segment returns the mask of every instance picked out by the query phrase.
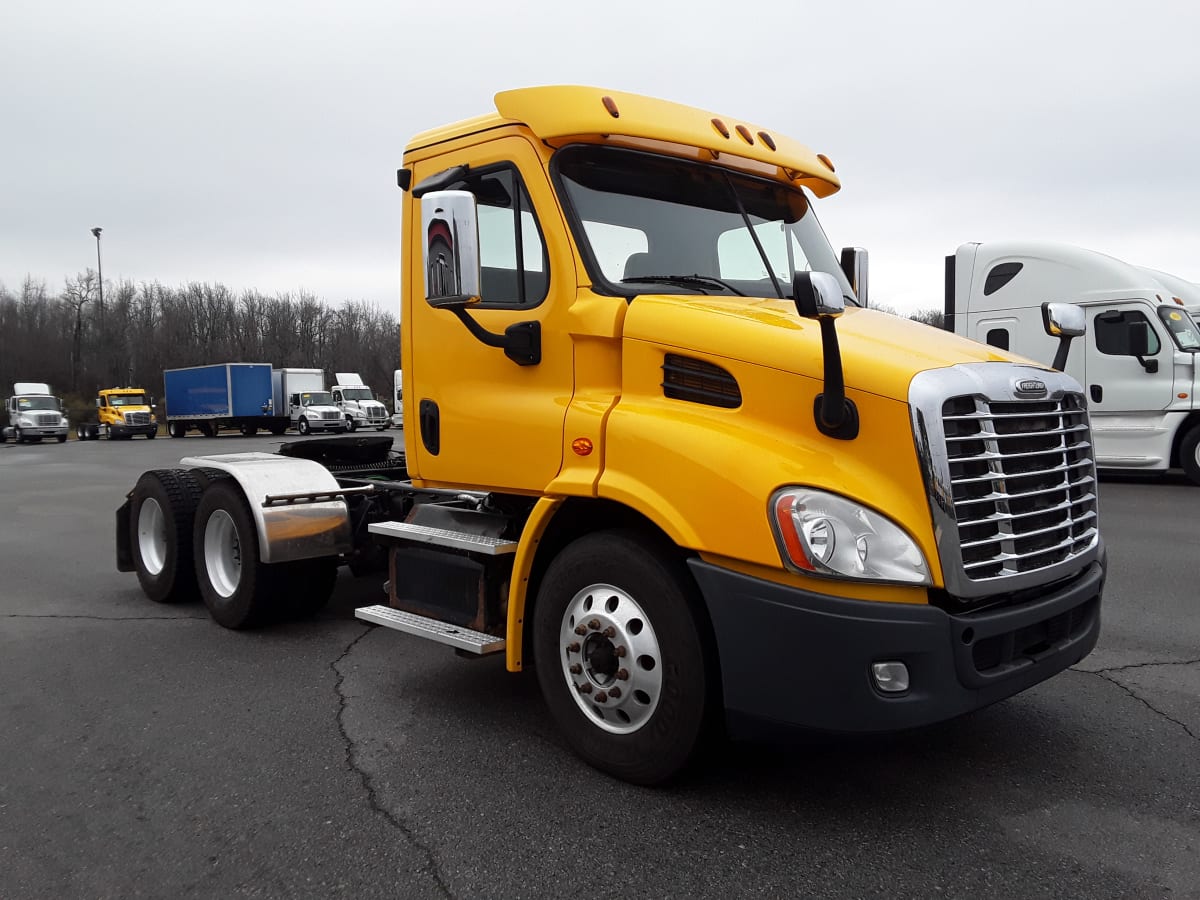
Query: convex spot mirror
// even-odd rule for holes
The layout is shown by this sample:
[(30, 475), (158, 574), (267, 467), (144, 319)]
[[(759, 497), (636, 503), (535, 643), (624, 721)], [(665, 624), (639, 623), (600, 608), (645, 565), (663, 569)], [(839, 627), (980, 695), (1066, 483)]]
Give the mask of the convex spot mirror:
[(434, 191), (421, 196), (423, 249), (426, 302), (437, 308), (465, 307), (479, 302), (481, 291), (478, 221), (475, 197), (468, 191)]
[(1086, 318), (1082, 308), (1073, 304), (1057, 302), (1046, 302), (1041, 305), (1045, 332), (1052, 337), (1068, 337), (1073, 338), (1083, 336), (1086, 331)]
[(840, 284), (833, 275), (823, 272), (796, 272), (793, 281), (793, 298), (800, 317), (812, 319), (840, 316), (844, 312), (845, 303)]

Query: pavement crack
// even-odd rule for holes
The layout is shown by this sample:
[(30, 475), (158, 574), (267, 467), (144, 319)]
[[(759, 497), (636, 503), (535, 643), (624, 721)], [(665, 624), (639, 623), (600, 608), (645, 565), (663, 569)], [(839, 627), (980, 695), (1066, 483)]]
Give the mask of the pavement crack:
[(1072, 667), (1074, 671), (1084, 672), (1097, 674), (1123, 671), (1132, 669), (1175, 666), (1187, 666), (1200, 664), (1200, 658), (1191, 660), (1173, 661), (1152, 661), (1128, 664), (1119, 666), (1106, 667), (1098, 669), (1084, 669)]
[(447, 885), (439, 863), (433, 850), (421, 841), (413, 829), (381, 802), (378, 791), (370, 774), (360, 765), (358, 745), (346, 730), (345, 717), (349, 699), (344, 689), (345, 675), (339, 667), (361, 640), (375, 628), (369, 625), (347, 645), (341, 654), (330, 666), (336, 676), (335, 687), (339, 703), (336, 719), (338, 729), (345, 745), (345, 757), (347, 769), (357, 775), (365, 792), (368, 806), (402, 834), (409, 844), (423, 854), (426, 860), (426, 867), (442, 895), (449, 898), (454, 896)]
[[(1108, 675), (1106, 670), (1089, 671), (1077, 670), (1084, 674), (1094, 675), (1116, 686), (1125, 692), (1131, 697), (1162, 718), (1178, 726), (1194, 740), (1200, 741), (1200, 735), (1194, 731), (1184, 722), (1171, 716), (1167, 713), (1159, 709), (1127, 685)], [(1138, 666), (1117, 667), (1120, 668), (1137, 668)]]

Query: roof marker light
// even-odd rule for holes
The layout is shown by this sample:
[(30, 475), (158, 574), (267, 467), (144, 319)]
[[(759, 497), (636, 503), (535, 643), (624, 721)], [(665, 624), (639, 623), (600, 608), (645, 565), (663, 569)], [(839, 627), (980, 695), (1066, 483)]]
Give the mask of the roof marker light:
[(824, 154), (817, 154), (817, 159), (827, 168), (832, 172), (836, 171), (834, 166), (830, 159)]
[(722, 120), (718, 118), (713, 118), (711, 122), (715, 129), (725, 138), (730, 138), (730, 132), (728, 128)]
[(759, 139), (772, 151), (776, 150), (776, 145), (772, 137), (764, 131), (759, 131), (758, 134)]
[(603, 96), (602, 101), (605, 108), (613, 118), (619, 118), (620, 114), (615, 101), (609, 96)]
[(748, 144), (753, 145), (754, 141), (749, 129), (744, 125), (739, 124), (735, 127), (739, 134)]

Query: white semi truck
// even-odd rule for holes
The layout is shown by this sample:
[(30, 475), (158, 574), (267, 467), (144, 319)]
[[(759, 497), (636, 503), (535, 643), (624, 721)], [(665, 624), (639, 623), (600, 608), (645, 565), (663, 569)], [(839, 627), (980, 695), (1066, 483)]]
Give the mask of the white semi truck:
[(13, 387), (13, 394), (6, 402), (8, 424), (0, 433), (0, 441), (7, 441), (11, 436), (17, 443), (40, 442), (42, 438), (53, 438), (62, 443), (68, 439), (68, 421), (63, 411), (62, 401), (53, 395), (47, 383), (16, 382)]
[(1028, 241), (964, 243), (946, 261), (945, 329), (1040, 361), (1054, 356), (1054, 343), (1043, 328), (1042, 304), (1048, 301), (1076, 303), (1085, 312), (1086, 336), (1067, 362), (1066, 371), (1086, 387), (1098, 468), (1161, 471), (1180, 466), (1192, 482), (1200, 485), (1200, 405), (1197, 401), (1197, 354), (1200, 350), (1200, 330), (1190, 314), (1197, 288), (1175, 276), (1131, 265), (1104, 254), (1064, 244)]
[(354, 431), (360, 428), (375, 428), (380, 431), (389, 427), (390, 421), (386, 408), (383, 403), (375, 399), (373, 391), (365, 384), (357, 373), (336, 373), (336, 383), (331, 390), (334, 403), (344, 414), (348, 430)]

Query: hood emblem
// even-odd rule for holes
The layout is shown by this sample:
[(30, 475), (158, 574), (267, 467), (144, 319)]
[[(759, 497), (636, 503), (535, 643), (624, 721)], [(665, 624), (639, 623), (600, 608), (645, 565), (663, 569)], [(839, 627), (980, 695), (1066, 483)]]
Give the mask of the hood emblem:
[(1019, 379), (1014, 381), (1013, 385), (1015, 396), (1022, 398), (1038, 398), (1046, 396), (1048, 392), (1046, 384), (1042, 381), (1037, 379)]

